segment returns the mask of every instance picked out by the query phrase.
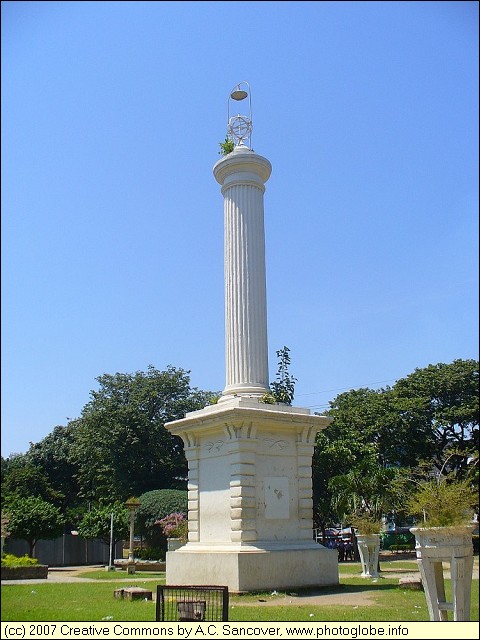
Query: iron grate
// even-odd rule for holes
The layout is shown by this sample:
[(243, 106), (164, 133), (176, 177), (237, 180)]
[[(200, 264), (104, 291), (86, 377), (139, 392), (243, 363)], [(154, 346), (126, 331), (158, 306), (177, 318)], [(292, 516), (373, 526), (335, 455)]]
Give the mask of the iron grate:
[(156, 612), (156, 621), (228, 621), (228, 614), (229, 598), (228, 587), (222, 586), (189, 586), (157, 585)]

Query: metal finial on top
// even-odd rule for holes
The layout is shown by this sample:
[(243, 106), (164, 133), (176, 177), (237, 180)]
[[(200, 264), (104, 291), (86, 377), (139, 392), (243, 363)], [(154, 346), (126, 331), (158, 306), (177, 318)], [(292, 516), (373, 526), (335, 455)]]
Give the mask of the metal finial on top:
[[(227, 104), (227, 136), (234, 141), (236, 145), (244, 145), (247, 140), (248, 142), (247, 146), (251, 146), (252, 118), (250, 87), (247, 81), (242, 81), (234, 87), (229, 96)], [(238, 114), (230, 117), (230, 100), (241, 101), (248, 97), (249, 101), (249, 116)]]

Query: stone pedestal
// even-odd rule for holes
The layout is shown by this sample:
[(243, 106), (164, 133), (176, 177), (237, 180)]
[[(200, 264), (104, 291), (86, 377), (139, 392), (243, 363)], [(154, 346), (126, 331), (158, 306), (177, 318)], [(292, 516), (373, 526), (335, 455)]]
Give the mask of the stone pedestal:
[(357, 542), (362, 568), (362, 572), (361, 577), (372, 578), (379, 578), (378, 567), (380, 544), (380, 534), (366, 534), (364, 535), (357, 535)]
[(326, 549), (313, 541), (312, 495), (312, 457), (316, 433), (330, 422), (329, 418), (310, 415), (309, 410), (281, 405), (267, 405), (254, 398), (238, 397), (189, 414), (184, 419), (167, 424), (167, 430), (183, 439), (189, 467), (189, 542), (179, 550), (167, 553), (167, 584), (188, 585), (218, 584), (228, 586), (232, 592), (338, 584), (338, 564), (336, 551)]
[[(431, 621), (448, 621), (448, 611), (453, 611), (454, 621), (470, 621), (471, 593), (471, 587), (473, 567), (473, 552), (472, 537), (473, 525), (426, 528), (412, 528), (411, 532), (415, 534), (417, 559), (424, 588)], [(452, 597), (451, 603), (446, 601), (443, 567), (443, 562), (450, 565)]]

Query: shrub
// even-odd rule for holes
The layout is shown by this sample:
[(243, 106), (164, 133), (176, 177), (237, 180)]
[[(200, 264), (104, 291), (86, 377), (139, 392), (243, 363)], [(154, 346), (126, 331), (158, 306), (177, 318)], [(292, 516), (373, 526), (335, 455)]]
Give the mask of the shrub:
[(472, 521), (473, 511), (472, 504), (474, 504), (477, 496), (468, 480), (450, 480), (446, 477), (432, 480), (420, 482), (417, 490), (410, 499), (407, 505), (408, 513), (422, 518), (417, 526), (422, 527), (442, 527), (466, 524)]
[(1, 566), (10, 567), (16, 567), (38, 565), (38, 559), (29, 557), (27, 554), (21, 557), (16, 556), (12, 554), (4, 554), (1, 559)]
[(134, 548), (134, 556), (142, 560), (146, 560), (165, 561), (165, 549), (158, 547), (149, 547), (145, 548)]
[(137, 533), (143, 536), (149, 547), (161, 547), (166, 549), (166, 540), (161, 529), (155, 524), (158, 520), (167, 516), (172, 513), (181, 513), (185, 515), (188, 513), (188, 494), (187, 490), (167, 489), (155, 490), (144, 493), (139, 497), (140, 505), (136, 514), (136, 529)]
[(390, 550), (393, 551), (410, 551), (414, 550), (414, 544), (410, 543), (411, 544), (396, 544), (390, 545)]
[(415, 536), (410, 532), (406, 533), (386, 532), (381, 532), (381, 545), (382, 549), (386, 550), (390, 550), (397, 545), (397, 546), (406, 545), (406, 549), (413, 549), (415, 545)]
[(273, 404), (277, 403), (276, 397), (271, 393), (266, 393), (260, 398), (260, 402), (267, 404)]
[(350, 517), (350, 521), (352, 526), (358, 530), (357, 534), (362, 535), (379, 534), (381, 527), (381, 521), (373, 515), (368, 513), (363, 513), (357, 512)]
[[(283, 403), (288, 405), (292, 404), (294, 397), (294, 390), (297, 379), (289, 373), (288, 368), (291, 362), (289, 354), (290, 350), (287, 346), (285, 346), (276, 352), (278, 360), (278, 368), (275, 381), (270, 383), (270, 393), (264, 395), (261, 401), (266, 402), (263, 398), (273, 396), (275, 402)], [(266, 403), (270, 403), (267, 399)]]

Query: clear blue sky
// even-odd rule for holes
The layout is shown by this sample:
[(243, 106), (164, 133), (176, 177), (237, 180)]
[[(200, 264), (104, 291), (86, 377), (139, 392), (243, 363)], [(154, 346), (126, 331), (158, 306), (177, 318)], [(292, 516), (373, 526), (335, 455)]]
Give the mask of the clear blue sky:
[(276, 376), (276, 350), (286, 345), (291, 349), (291, 374), (298, 378), (294, 405), (321, 410), (341, 391), (362, 386), (379, 388), (429, 364), (478, 357), (478, 2), (36, 2), (2, 2), (2, 455), (25, 451), (57, 426), (79, 416), (99, 375), (173, 366), (191, 370), (192, 385), (207, 390), (222, 390), (225, 384), (223, 305), (223, 198), (211, 172), (226, 130), (227, 98), (233, 86), (244, 79), (251, 85), (254, 149), (273, 163), (265, 198), (270, 380)]

